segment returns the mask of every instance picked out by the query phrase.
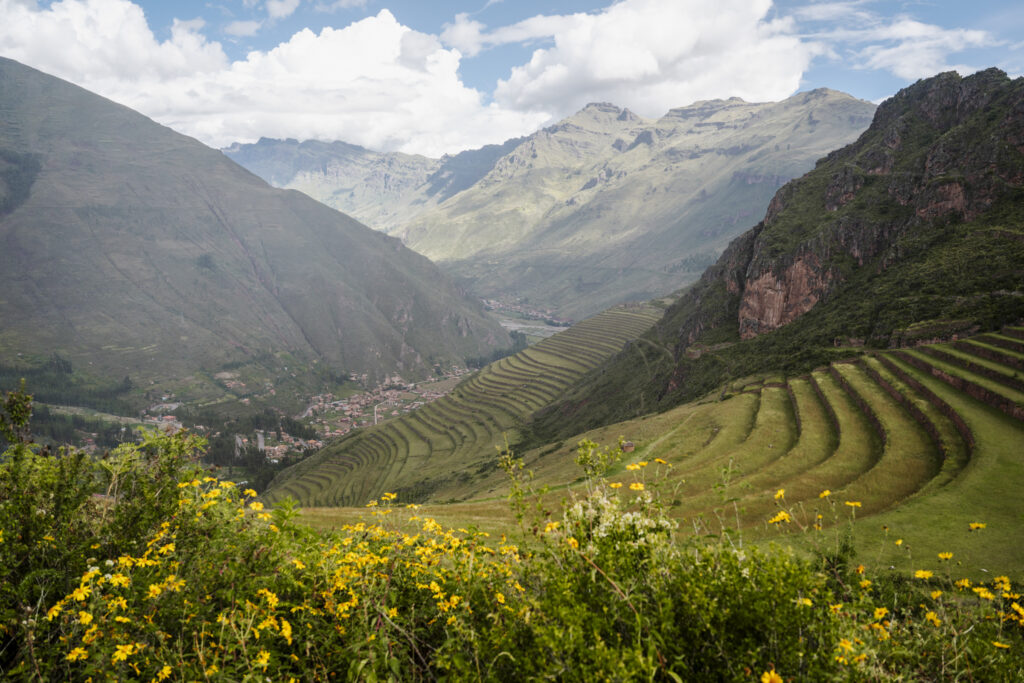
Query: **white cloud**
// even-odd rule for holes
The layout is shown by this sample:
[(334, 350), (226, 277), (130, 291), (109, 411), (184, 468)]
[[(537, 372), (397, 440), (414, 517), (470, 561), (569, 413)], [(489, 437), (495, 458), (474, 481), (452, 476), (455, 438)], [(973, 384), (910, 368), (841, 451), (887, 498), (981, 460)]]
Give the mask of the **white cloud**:
[(818, 31), (804, 33), (805, 37), (820, 41), (828, 45), (827, 55), (834, 60), (840, 60), (857, 69), (886, 71), (904, 80), (911, 81), (954, 69), (964, 75), (976, 71), (978, 67), (952, 63), (949, 57), (971, 49), (996, 47), (1002, 43), (987, 31), (974, 29), (948, 28), (919, 21), (905, 15), (883, 16), (873, 11), (862, 0), (808, 5), (794, 10), (794, 17), (807, 23), (826, 22)]
[(278, 19), (285, 18), (294, 13), (300, 3), (300, 0), (266, 0), (266, 7), (268, 15), (271, 19)]
[(459, 14), (441, 35), (445, 43), (471, 54), (492, 45), (542, 40), (553, 44), (535, 50), (529, 63), (513, 68), (508, 78), (499, 81), (493, 97), (501, 107), (526, 111), (542, 111), (564, 116), (591, 101), (612, 101), (648, 116), (659, 116), (671, 108), (704, 99), (739, 96), (752, 101), (778, 100), (794, 93), (813, 56), (824, 48), (796, 37), (791, 20), (767, 20), (772, 0), (621, 0), (598, 13), (539, 16), (488, 32), (481, 23)]
[(458, 76), (459, 52), (444, 48), (435, 37), (405, 28), (386, 10), (341, 29), (324, 28), (319, 34), (304, 29), (270, 51), (252, 51), (244, 60), (229, 62), (219, 44), (205, 39), (197, 22), (175, 21), (169, 40), (158, 41), (146, 23), (142, 10), (127, 0), (63, 0), (46, 9), (18, 6), (10, 0), (0, 0), (0, 53), (68, 80), (130, 107), (213, 146), (268, 137), (339, 139), (376, 149), (418, 152), (435, 156), (526, 134), (548, 121), (547, 114), (522, 113), (482, 103), (481, 93), (464, 85)]
[(950, 64), (947, 59), (949, 55), (958, 53), (971, 48), (992, 45), (995, 41), (985, 31), (962, 29), (947, 29), (905, 18), (901, 18), (890, 24), (869, 32), (864, 38), (873, 43), (858, 51), (858, 63), (862, 68), (886, 70), (901, 78), (913, 80), (951, 69), (967, 73), (975, 71), (974, 67)]
[(125, 0), (63, 0), (43, 9), (7, 0), (0, 0), (0, 54), (81, 84), (107, 85), (120, 82), (130, 85), (145, 80), (166, 80), (224, 69), (228, 61), (219, 44), (209, 42), (197, 31), (203, 27), (201, 21), (175, 21), (169, 40), (158, 42), (150, 31), (141, 8)]
[(240, 20), (231, 22), (224, 28), (224, 32), (229, 35), (241, 37), (253, 36), (257, 34), (262, 26), (262, 22), (254, 20)]

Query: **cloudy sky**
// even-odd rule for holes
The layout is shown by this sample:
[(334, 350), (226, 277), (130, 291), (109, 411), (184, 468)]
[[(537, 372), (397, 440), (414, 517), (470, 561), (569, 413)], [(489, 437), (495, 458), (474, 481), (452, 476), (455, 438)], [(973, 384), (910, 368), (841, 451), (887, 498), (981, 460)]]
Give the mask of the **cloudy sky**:
[(216, 147), (266, 137), (338, 139), (380, 150), (413, 152), (436, 156), (524, 135), (596, 101), (609, 101), (651, 118), (697, 100), (738, 96), (750, 101), (779, 100), (799, 91), (828, 86), (876, 102), (918, 79), (951, 69), (965, 74), (994, 65), (1016, 77), (1024, 73), (1024, 9), (1018, 0), (617, 0), (60, 0), (0, 0), (0, 54), (79, 84)]

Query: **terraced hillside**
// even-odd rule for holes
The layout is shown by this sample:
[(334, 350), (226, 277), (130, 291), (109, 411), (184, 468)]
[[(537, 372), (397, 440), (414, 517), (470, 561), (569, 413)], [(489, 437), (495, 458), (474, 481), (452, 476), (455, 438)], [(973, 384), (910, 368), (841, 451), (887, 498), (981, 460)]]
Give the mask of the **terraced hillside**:
[[(1004, 567), (1010, 554), (1017, 568), (1024, 566), (1024, 549), (1014, 542), (993, 542), (993, 534), (1010, 538), (1020, 530), (1024, 509), (1018, 490), (1024, 481), (1024, 327), (1013, 326), (965, 340), (906, 349), (869, 353), (790, 379), (772, 378), (737, 383), (725, 389), (725, 400), (688, 404), (658, 415), (608, 426), (584, 435), (600, 443), (612, 443), (622, 434), (637, 444), (629, 463), (647, 463), (639, 469), (619, 469), (610, 479), (628, 485), (635, 482), (662, 491), (687, 529), (724, 525), (756, 537), (873, 517), (858, 530), (858, 540), (886, 563), (894, 563), (913, 547), (917, 556), (946, 551), (953, 538), (965, 539), (969, 522), (979, 521), (994, 529), (988, 541), (971, 547), (972, 565)], [(562, 449), (526, 458), (541, 482), (552, 484), (575, 479), (569, 441)], [(768, 521), (785, 509), (793, 521)], [(886, 540), (887, 527), (895, 536)]]
[[(956, 570), (982, 577), (986, 571), (1020, 574), (1024, 556), (1018, 533), (1024, 520), (1024, 499), (1019, 495), (1024, 473), (1024, 327), (1012, 326), (1001, 331), (949, 343), (865, 354), (792, 378), (768, 376), (737, 381), (719, 394), (654, 415), (606, 426), (524, 454), (525, 465), (535, 473), (534, 485), (551, 487), (544, 507), (554, 510), (581, 473), (574, 461), (576, 443), (582, 438), (613, 445), (621, 436), (632, 441), (636, 448), (607, 478), (619, 495), (632, 496), (631, 483), (657, 493), (687, 534), (738, 528), (747, 540), (783, 538), (803, 547), (835, 550), (836, 534), (819, 534), (815, 526), (843, 529), (853, 520), (858, 558), (880, 566), (898, 566), (954, 551), (972, 567)], [(444, 523), (506, 532), (513, 526), (499, 472), (476, 485), (480, 497), (462, 503), (428, 506), (424, 512)], [(304, 513), (312, 525), (329, 526), (358, 515), (356, 511), (308, 510)], [(771, 523), (782, 510), (790, 517)], [(970, 523), (986, 525), (972, 533)]]
[(571, 384), (645, 331), (659, 318), (662, 310), (651, 306), (619, 306), (604, 312), (506, 359), (495, 362), (461, 383), (450, 395), (396, 420), (355, 433), (287, 471), (273, 483), (265, 498), (272, 502), (291, 495), (304, 505), (358, 505), (386, 491), (398, 491), (403, 502), (454, 497), (476, 476), (485, 477), (496, 470), (497, 448), (514, 439), (516, 427), (534, 411), (551, 403)]

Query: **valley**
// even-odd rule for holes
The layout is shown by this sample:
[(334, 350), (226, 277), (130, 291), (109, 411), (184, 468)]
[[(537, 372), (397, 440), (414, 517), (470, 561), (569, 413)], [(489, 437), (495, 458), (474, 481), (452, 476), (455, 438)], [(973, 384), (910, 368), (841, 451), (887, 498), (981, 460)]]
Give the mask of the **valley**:
[[(0, 266), (8, 280), (0, 301), (0, 438), (0, 674), (77, 679), (115, 669), (166, 680), (171, 660), (195, 677), (254, 680), (270, 670), (289, 677), (394, 680), (570, 679), (579, 665), (588, 679), (727, 680), (807, 680), (939, 680), (977, 671), (978, 680), (1014, 680), (1024, 669), (1003, 651), (1024, 648), (1022, 523), (1024, 468), (1024, 80), (995, 69), (920, 79), (877, 106), (822, 88), (763, 105), (737, 99), (700, 101), (648, 120), (614, 104), (594, 104), (532, 135), (439, 159), (326, 142), (266, 139), (219, 152), (75, 86), (0, 57)], [(380, 219), (376, 231), (296, 190), (275, 188), (231, 161), (233, 154), (282, 184)]]

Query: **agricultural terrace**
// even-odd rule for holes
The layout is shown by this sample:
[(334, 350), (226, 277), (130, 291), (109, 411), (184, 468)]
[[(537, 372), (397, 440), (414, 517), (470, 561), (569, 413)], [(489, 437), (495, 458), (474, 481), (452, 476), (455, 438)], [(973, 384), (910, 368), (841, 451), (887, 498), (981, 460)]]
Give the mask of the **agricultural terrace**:
[[(696, 536), (726, 531), (759, 543), (783, 539), (807, 550), (822, 552), (825, 531), (855, 529), (852, 541), (858, 553), (877, 567), (898, 567), (919, 560), (933, 570), (938, 553), (954, 552), (964, 574), (979, 580), (994, 571), (1024, 576), (1024, 547), (1019, 543), (1024, 504), (1019, 492), (1024, 473), (1024, 328), (1013, 328), (952, 343), (866, 354), (795, 378), (749, 378), (728, 386), (722, 396), (588, 432), (577, 439), (523, 453), (524, 466), (534, 474), (543, 509), (557, 509), (559, 500), (578, 495), (580, 471), (574, 459), (580, 438), (613, 446), (623, 437), (635, 445), (606, 474), (609, 486), (627, 496), (653, 491), (685, 532)], [(481, 528), (507, 534), (514, 525), (505, 506), (508, 485), (460, 504), (426, 506), (432, 516), (448, 524), (474, 524)], [(304, 513), (312, 524), (326, 528), (356, 517), (355, 511), (312, 509)]]
[(649, 306), (620, 306), (608, 310), (509, 357), (489, 365), (460, 383), (449, 395), (396, 420), (355, 432), (281, 475), (264, 497), (269, 503), (292, 497), (305, 506), (358, 506), (388, 491), (396, 492), (403, 502), (460, 499), (504, 484), (497, 467), (498, 449), (515, 438), (517, 425), (535, 411), (553, 402), (572, 383), (648, 329), (660, 316), (663, 310)]

